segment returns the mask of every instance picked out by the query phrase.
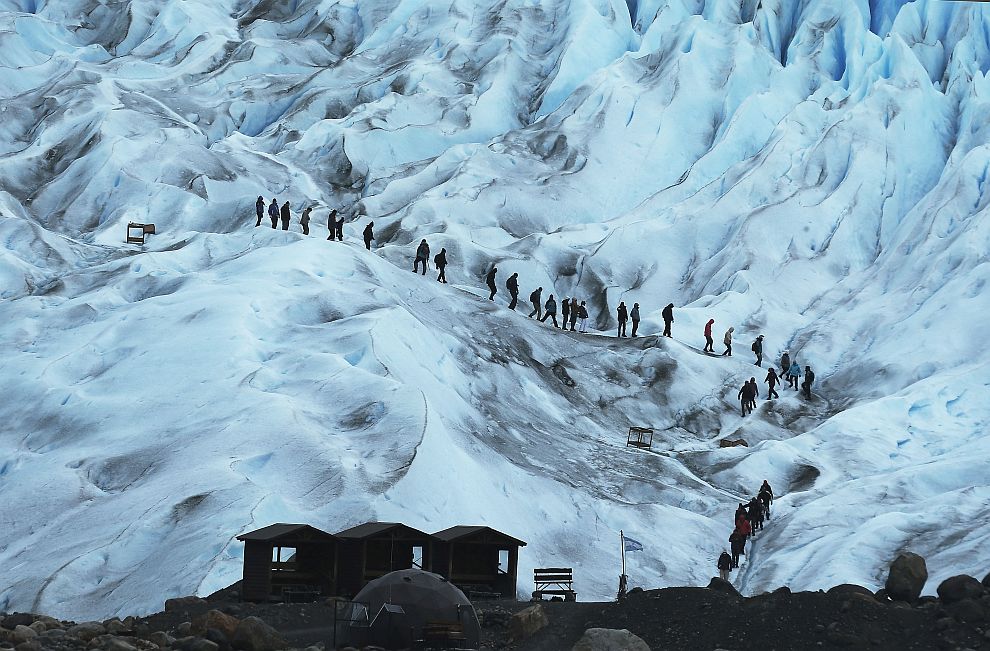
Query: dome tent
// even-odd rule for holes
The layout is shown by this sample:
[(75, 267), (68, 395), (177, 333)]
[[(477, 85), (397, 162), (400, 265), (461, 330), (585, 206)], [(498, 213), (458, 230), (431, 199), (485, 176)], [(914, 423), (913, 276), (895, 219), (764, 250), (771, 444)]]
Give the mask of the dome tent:
[(464, 637), (459, 642), (460, 648), (478, 648), (480, 641), (480, 625), (472, 605), (463, 592), (440, 575), (417, 569), (407, 569), (392, 572), (370, 582), (355, 596), (350, 616), (339, 631), (338, 641), (355, 645), (376, 645), (391, 649), (411, 648), (415, 640), (423, 638), (424, 628), (439, 626), (462, 632)]

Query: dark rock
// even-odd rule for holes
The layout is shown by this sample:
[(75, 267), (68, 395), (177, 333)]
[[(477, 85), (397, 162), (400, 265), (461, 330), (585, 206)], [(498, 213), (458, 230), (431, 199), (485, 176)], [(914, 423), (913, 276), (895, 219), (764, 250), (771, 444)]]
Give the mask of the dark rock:
[(240, 621), (235, 632), (230, 641), (232, 647), (246, 651), (274, 651), (285, 648), (288, 646), (275, 629), (260, 619), (252, 616)]
[(934, 625), (935, 630), (940, 631), (945, 630), (952, 626), (954, 622), (951, 617), (942, 617), (937, 619)]
[(226, 651), (230, 648), (229, 637), (222, 631), (215, 628), (208, 628), (203, 637), (208, 640), (215, 643), (222, 651)]
[(842, 595), (859, 594), (867, 596), (872, 599), (874, 598), (874, 592), (862, 586), (854, 584), (841, 584), (830, 588), (827, 592), (827, 594), (834, 595)]
[(984, 591), (984, 586), (976, 579), (967, 575), (957, 575), (944, 580), (937, 588), (938, 595), (944, 603), (949, 604), (963, 600), (976, 598), (982, 595)]
[(708, 589), (719, 592), (736, 596), (741, 596), (731, 583), (723, 580), (717, 577), (713, 577), (707, 587)]
[(170, 647), (176, 639), (162, 631), (155, 631), (147, 636), (147, 640), (160, 647)]
[(949, 605), (946, 610), (956, 619), (963, 622), (972, 623), (980, 623), (988, 621), (988, 614), (986, 608), (974, 599), (963, 599)]
[(105, 634), (106, 631), (101, 623), (97, 622), (83, 622), (66, 629), (69, 636), (76, 637), (87, 642), (98, 636)]
[(512, 615), (509, 624), (510, 634), (513, 640), (522, 640), (531, 636), (549, 624), (549, 621), (542, 605), (538, 604), (526, 608)]
[(644, 593), (644, 589), (642, 587), (636, 586), (638, 587), (634, 587), (627, 593), (631, 595), (634, 594)]
[(117, 638), (112, 638), (106, 642), (103, 646), (104, 651), (137, 651), (137, 647), (124, 640)]
[(633, 651), (650, 651), (650, 647), (640, 638), (626, 629), (591, 628), (587, 630), (574, 646), (572, 651), (610, 651), (614, 650)]
[(14, 613), (3, 618), (0, 622), (0, 626), (13, 631), (18, 625), (29, 626), (35, 621), (34, 615), (27, 613)]
[(724, 438), (719, 441), (719, 448), (740, 447), (749, 447), (747, 442), (743, 439), (732, 439)]
[(42, 651), (42, 645), (38, 641), (34, 640), (23, 642), (15, 646), (15, 651)]
[(919, 597), (927, 579), (928, 575), (925, 560), (919, 555), (909, 552), (905, 552), (897, 557), (891, 565), (885, 587), (886, 591), (890, 598), (896, 601), (902, 601), (913, 602)]
[(200, 609), (208, 605), (204, 599), (194, 596), (186, 596), (166, 600), (164, 606), (164, 611), (168, 613), (177, 613), (194, 609)]
[(190, 630), (191, 634), (201, 636), (205, 634), (208, 629), (215, 629), (221, 631), (228, 641), (233, 635), (239, 625), (239, 620), (232, 616), (224, 613), (218, 610), (211, 610), (193, 619)]
[(179, 651), (218, 651), (218, 644), (207, 639), (195, 636), (189, 636), (176, 640), (173, 645), (173, 648)]
[(989, 573), (983, 578), (982, 582), (983, 586), (989, 589), (990, 589), (990, 573)]
[(879, 589), (874, 594), (874, 598), (879, 602), (884, 602), (889, 600), (889, 596), (886, 589)]
[(778, 595), (786, 595), (788, 596), (792, 594), (792, 592), (789, 587), (785, 586), (781, 586), (774, 590), (773, 590), (771, 594)]

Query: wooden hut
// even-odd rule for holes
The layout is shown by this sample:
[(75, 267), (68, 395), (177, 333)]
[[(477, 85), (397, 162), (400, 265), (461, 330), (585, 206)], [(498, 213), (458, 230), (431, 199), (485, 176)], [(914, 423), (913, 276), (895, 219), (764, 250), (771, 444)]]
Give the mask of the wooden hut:
[(272, 599), (290, 601), (313, 599), (322, 595), (333, 595), (336, 591), (336, 578), (335, 574), (338, 540), (331, 534), (308, 525), (277, 523), (236, 537), (245, 543), (241, 589), (241, 599), (248, 601), (267, 601)]
[(335, 534), (339, 541), (338, 555), (339, 559), (338, 594), (346, 596), (355, 596), (367, 582), (393, 571), (412, 568), (430, 570), (434, 540), (431, 535), (400, 523), (380, 522), (370, 522), (341, 531)]
[(433, 534), (438, 541), (434, 553), (433, 571), (443, 576), (456, 585), (467, 595), (509, 598), (516, 599), (518, 559), (519, 547), (526, 546), (525, 542), (486, 526), (455, 526)]

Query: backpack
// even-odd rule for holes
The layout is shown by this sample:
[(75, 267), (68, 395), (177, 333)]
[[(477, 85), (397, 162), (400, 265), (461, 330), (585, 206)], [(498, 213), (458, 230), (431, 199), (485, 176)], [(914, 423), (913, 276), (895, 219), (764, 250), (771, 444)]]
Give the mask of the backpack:
[(756, 341), (754, 341), (751, 347), (752, 352), (756, 353), (758, 342)]

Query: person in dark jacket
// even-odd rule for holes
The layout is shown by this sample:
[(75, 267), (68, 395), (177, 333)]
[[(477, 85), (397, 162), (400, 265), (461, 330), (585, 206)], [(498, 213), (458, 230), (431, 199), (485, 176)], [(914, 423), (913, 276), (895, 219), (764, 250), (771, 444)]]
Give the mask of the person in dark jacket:
[(445, 268), (447, 264), (446, 253), (445, 248), (441, 248), (440, 252), (434, 256), (434, 263), (439, 272), (437, 279), (437, 281), (446, 284), (447, 282), (445, 274)]
[(268, 213), (271, 223), (271, 228), (276, 229), (278, 224), (279, 216), (279, 207), (276, 199), (273, 198), (270, 205), (269, 204)]
[(756, 408), (756, 399), (758, 396), (758, 386), (755, 377), (750, 377), (749, 384), (751, 385), (753, 396), (751, 400), (751, 410)]
[(785, 350), (781, 358), (780, 363), (780, 369), (779, 376), (783, 377), (787, 375), (790, 369), (791, 363), (791, 359), (788, 351)]
[(764, 518), (762, 503), (757, 497), (753, 497), (747, 507), (748, 518), (750, 522), (753, 533), (758, 529), (762, 530)]
[(634, 305), (631, 311), (630, 315), (632, 323), (632, 331), (631, 336), (636, 338), (640, 320), (640, 308), (638, 303), (634, 303)]
[(715, 319), (709, 319), (705, 326), (704, 331), (704, 335), (706, 340), (706, 344), (704, 348), (704, 352), (709, 352), (714, 353), (713, 344), (712, 331), (712, 327), (715, 322)]
[(497, 268), (493, 266), (486, 276), (486, 283), (490, 290), (490, 295), (489, 300), (494, 301), (494, 297), (497, 292), (495, 281), (497, 270)]
[(804, 391), (805, 397), (810, 400), (812, 397), (811, 388), (815, 378), (815, 375), (810, 366), (806, 365), (805, 367), (804, 380), (801, 385)]
[[(369, 222), (363, 231), (363, 237), (365, 245), (367, 250), (371, 250), (371, 242), (375, 239), (373, 231), (374, 223), (373, 221)], [(327, 239), (332, 239), (333, 235), (332, 233), (330, 238)]]
[(513, 273), (506, 281), (505, 285), (510, 294), (510, 302), (508, 306), (509, 310), (515, 310), (517, 305), (519, 288), (518, 290), (518, 273)]
[(542, 287), (540, 287), (531, 293), (529, 299), (534, 309), (529, 313), (528, 317), (532, 318), (535, 314), (537, 319), (541, 318)]
[(587, 333), (587, 323), (589, 316), (586, 305), (586, 301), (581, 301), (578, 310), (578, 316), (580, 320), (579, 332), (583, 333)]
[(762, 334), (757, 337), (752, 346), (752, 350), (756, 355), (756, 362), (753, 364), (762, 367), (763, 349), (763, 341), (764, 337)]
[(662, 315), (665, 325), (662, 336), (668, 337), (672, 337), (671, 331), (671, 327), (674, 320), (673, 312), (674, 305), (671, 303), (663, 308)]
[(575, 325), (578, 319), (580, 308), (576, 297), (571, 300), (570, 327), (570, 331), (575, 331)]
[(289, 225), (291, 217), (290, 210), (290, 205), (288, 201), (287, 201), (282, 204), (280, 211), (281, 220), (282, 226), (282, 230), (286, 232), (289, 228)]
[(426, 240), (422, 239), (416, 250), (414, 262), (414, 267), (413, 272), (417, 273), (419, 264), (422, 263), (422, 275), (426, 275), (427, 266), (430, 250)]
[(570, 299), (569, 297), (565, 297), (561, 303), (562, 317), (561, 328), (567, 331), (567, 327), (571, 308)]
[(755, 399), (755, 390), (748, 380), (741, 388), (737, 394), (741, 404), (742, 416), (744, 416), (752, 412), (752, 404)]
[(747, 513), (745, 505), (743, 503), (739, 503), (738, 507), (735, 513), (734, 519), (734, 523), (737, 528), (740, 526), (741, 521), (745, 521), (747, 517)]
[(548, 318), (552, 318), (552, 320), (554, 327), (559, 327), (556, 317), (557, 307), (556, 302), (553, 295), (551, 293), (544, 306), (545, 310), (540, 322), (544, 322)]
[(307, 207), (303, 212), (301, 218), (301, 223), (304, 236), (305, 235), (309, 235), (310, 214), (312, 210), (312, 207)]
[(328, 235), (327, 240), (331, 241), (335, 239), (336, 219), (337, 210), (332, 208), (328, 215), (327, 221)]
[(334, 228), (334, 234), (336, 237), (337, 241), (343, 241), (343, 233), (344, 219), (343, 215), (339, 215), (335, 223)]
[(260, 226), (265, 212), (265, 201), (263, 196), (259, 196), (256, 202), (256, 206), (257, 220), (256, 227)]
[(733, 565), (731, 555), (726, 551), (724, 549), (717, 562), (717, 566), (720, 578), (724, 581), (729, 581), (729, 575)]
[(747, 534), (744, 533), (737, 527), (730, 536), (729, 540), (732, 559), (732, 568), (739, 568), (739, 559), (740, 555), (744, 554), (745, 546), (747, 539)]
[(775, 390), (775, 386), (780, 382), (780, 379), (776, 372), (775, 368), (769, 367), (767, 377), (766, 375), (765, 382), (769, 385), (767, 399), (779, 398), (779, 396)]
[(628, 319), (628, 313), (624, 302), (621, 301), (617, 308), (618, 332), (617, 337), (626, 337), (626, 326)]
[(773, 500), (773, 494), (766, 479), (761, 487), (757, 497), (761, 501), (766, 519), (770, 520), (770, 506)]
[(730, 327), (725, 333), (723, 338), (723, 342), (726, 348), (722, 355), (725, 356), (731, 356), (732, 352), (732, 338), (734, 330), (734, 327)]

